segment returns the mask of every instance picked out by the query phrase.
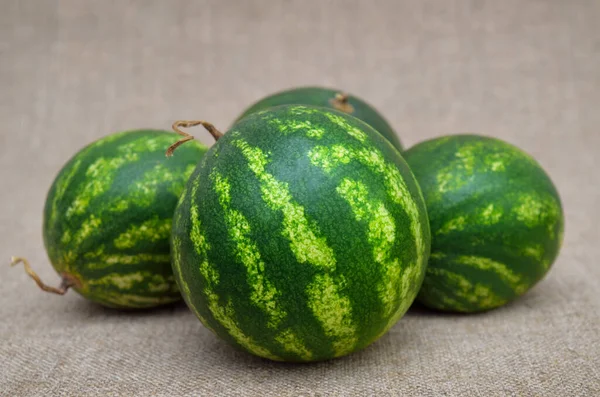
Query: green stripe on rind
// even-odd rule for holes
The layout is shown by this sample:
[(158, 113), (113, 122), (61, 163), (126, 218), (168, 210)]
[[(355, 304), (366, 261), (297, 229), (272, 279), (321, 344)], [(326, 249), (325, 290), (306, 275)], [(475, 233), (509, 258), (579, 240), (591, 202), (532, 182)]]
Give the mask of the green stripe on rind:
[(301, 263), (308, 262), (312, 265), (331, 270), (335, 267), (335, 260), (333, 250), (328, 246), (325, 238), (317, 236), (320, 232), (313, 229), (305, 215), (303, 207), (294, 202), (290, 194), (287, 184), (276, 180), (274, 176), (264, 170), (269, 161), (266, 155), (260, 149), (249, 146), (245, 141), (238, 139), (231, 143), (240, 149), (248, 161), (248, 166), (261, 182), (261, 190), (266, 204), (273, 210), (281, 211), (284, 217), (282, 234), (290, 240), (290, 247), (296, 257)]
[[(248, 162), (248, 167), (260, 181), (263, 200), (273, 210), (281, 211), (283, 216), (282, 234), (290, 240), (290, 247), (299, 263), (307, 263), (327, 271), (335, 270), (335, 257), (332, 249), (328, 246), (325, 238), (319, 237), (320, 231), (310, 224), (303, 207), (295, 203), (286, 184), (277, 180), (274, 176), (265, 171), (265, 167), (269, 162), (267, 156), (258, 148), (252, 147), (239, 138), (231, 143), (242, 151)], [(352, 323), (351, 305), (347, 297), (342, 296), (339, 286), (328, 274), (316, 277), (307, 290), (309, 298), (309, 306), (324, 328), (326, 335), (334, 338), (333, 346), (336, 356), (343, 355), (354, 349), (357, 339), (354, 334), (356, 330)], [(338, 312), (333, 315), (332, 310)]]
[[(247, 282), (252, 291), (250, 301), (268, 315), (269, 320), (267, 325), (271, 328), (277, 328), (288, 315), (278, 302), (281, 294), (265, 276), (265, 264), (262, 260), (259, 249), (256, 244), (250, 237), (250, 225), (246, 218), (238, 211), (231, 208), (230, 185), (226, 178), (217, 173), (211, 173), (211, 179), (214, 184), (214, 188), (219, 197), (219, 202), (223, 211), (230, 238), (236, 243), (236, 258), (246, 267)], [(285, 351), (295, 354), (304, 360), (309, 360), (313, 354), (305, 347), (301, 339), (290, 329), (286, 329), (278, 334), (275, 338)]]
[[(212, 248), (207, 241), (200, 218), (200, 214), (197, 205), (192, 204), (190, 208), (190, 216), (192, 225), (189, 237), (194, 247), (197, 256), (200, 260), (199, 267), (199, 272), (204, 280), (204, 285), (203, 292), (206, 297), (207, 305), (210, 312), (214, 318), (240, 346), (252, 353), (257, 355), (275, 360), (280, 360), (280, 358), (273, 354), (267, 349), (259, 345), (249, 336), (244, 333), (235, 320), (235, 312), (231, 300), (224, 306), (220, 303), (220, 299), (214, 289), (219, 283), (219, 274), (215, 266), (210, 263), (208, 259), (208, 251)], [(194, 179), (191, 189), (191, 197), (196, 197), (199, 184), (199, 179)], [(181, 274), (181, 267), (177, 266), (176, 271)], [(180, 276), (179, 280), (185, 280), (184, 276)], [(205, 318), (203, 322), (207, 322)]]
[(175, 276), (177, 278), (177, 282), (187, 305), (190, 309), (197, 317), (201, 321), (203, 325), (214, 333), (216, 333), (215, 331), (208, 321), (200, 312), (193, 301), (188, 298), (191, 292), (188, 284), (185, 278), (180, 275), (182, 275), (181, 268), (181, 239), (177, 237), (173, 237), (171, 242), (172, 252), (172, 264)]
[(244, 216), (238, 211), (231, 209), (231, 199), (229, 193), (231, 187), (226, 178), (217, 173), (211, 174), (215, 189), (219, 196), (219, 201), (225, 214), (225, 220), (229, 233), (230, 238), (236, 243), (236, 256), (239, 261), (244, 264), (247, 274), (247, 281), (252, 290), (251, 301), (267, 314), (269, 318), (269, 326), (275, 328), (288, 315), (279, 305), (277, 300), (281, 294), (265, 276), (265, 263), (262, 261), (259, 250), (255, 242), (249, 237), (250, 229), (250, 225)]
[(108, 270), (112, 268), (113, 271), (121, 269), (122, 271), (126, 270), (128, 266), (149, 263), (168, 263), (170, 260), (170, 254), (157, 254), (141, 253), (133, 255), (121, 254), (105, 254), (103, 246), (100, 249), (94, 252), (87, 253), (83, 255), (86, 260), (86, 268), (90, 270)]
[(488, 270), (494, 272), (500, 280), (510, 285), (510, 286), (519, 296), (528, 288), (528, 284), (523, 282), (522, 278), (516, 273), (511, 270), (507, 265), (484, 257), (472, 256), (459, 256), (454, 259), (455, 262), (465, 265), (475, 267), (482, 270)]
[[(419, 299), (428, 306), (444, 310), (471, 311), (487, 310), (513, 300), (523, 294), (543, 278), (558, 254), (564, 221), (559, 196), (550, 179), (533, 158), (512, 145), (497, 139), (473, 135), (456, 135), (424, 142), (407, 151), (405, 155), (419, 181), (426, 200), (433, 232), (432, 251), (446, 256), (432, 259)], [(479, 291), (479, 301), (473, 298), (469, 302), (454, 295), (455, 307), (448, 301), (453, 295), (453, 286), (444, 286), (444, 277), (433, 277), (431, 271), (450, 271), (463, 277), (473, 285), (484, 285), (499, 299), (488, 299)]]
[(305, 347), (303, 342), (292, 330), (288, 328), (280, 333), (275, 337), (275, 341), (279, 343), (285, 351), (294, 354), (304, 361), (310, 361), (313, 357), (313, 353)]
[(331, 172), (340, 164), (348, 164), (353, 161), (357, 161), (366, 166), (375, 174), (382, 177), (390, 199), (401, 206), (406, 212), (411, 220), (410, 228), (416, 248), (416, 261), (409, 267), (420, 267), (425, 263), (428, 252), (426, 241), (429, 237), (429, 229), (427, 224), (423, 225), (422, 213), (401, 174), (398, 167), (385, 161), (381, 152), (373, 147), (365, 147), (357, 148), (335, 145), (331, 147), (317, 146), (307, 154), (313, 165), (320, 167), (326, 172)]
[(326, 132), (324, 128), (315, 126), (309, 121), (285, 120), (276, 119), (272, 119), (268, 121), (273, 124), (278, 128), (281, 133), (285, 134), (298, 131), (299, 130), (305, 131), (308, 136), (315, 138), (321, 138)]
[(93, 294), (86, 293), (86, 297), (91, 300), (111, 308), (122, 309), (122, 308), (133, 309), (144, 309), (151, 308), (176, 302), (180, 300), (180, 296), (162, 296), (154, 297), (150, 296), (125, 293), (121, 291), (110, 291), (96, 290)]
[[(162, 131), (140, 130), (110, 135), (87, 146), (75, 155), (60, 172), (49, 191), (44, 212), (44, 242), (51, 262), (58, 273), (66, 273), (78, 279), (81, 285), (75, 290), (89, 299), (111, 307), (150, 307), (181, 299), (170, 269), (169, 238), (172, 212), (187, 179), (206, 150), (201, 144), (193, 142), (172, 158), (165, 159), (164, 149), (177, 140), (177, 134)], [(146, 272), (168, 280), (163, 286), (147, 277), (144, 282), (134, 283), (129, 291), (114, 289), (112, 284), (100, 282), (111, 274), (123, 276)]]
[(48, 201), (51, 201), (52, 208), (50, 214), (49, 225), (55, 225), (59, 214), (58, 208), (60, 200), (64, 197), (65, 192), (70, 185), (72, 180), (79, 170), (81, 165), (82, 161), (81, 159), (74, 159), (71, 163), (67, 164), (66, 168), (63, 169), (60, 174), (57, 178), (54, 184), (56, 186), (56, 190), (53, 199), (48, 198)]
[(168, 292), (171, 288), (173, 281), (172, 276), (166, 277), (148, 272), (138, 271), (140, 272), (126, 273), (111, 273), (93, 280), (88, 280), (88, 285), (93, 286), (98, 286), (100, 285), (108, 287), (110, 289), (116, 289), (126, 291), (133, 290), (136, 286), (143, 285), (151, 292), (157, 292), (161, 293)]
[(358, 339), (356, 336), (356, 328), (352, 316), (352, 307), (349, 299), (341, 294), (341, 284), (340, 280), (335, 280), (328, 274), (318, 274), (309, 285), (306, 291), (308, 298), (308, 305), (323, 327), (325, 335), (334, 339), (333, 343), (334, 353), (335, 357), (343, 356), (355, 350)]
[(138, 225), (133, 225), (125, 232), (120, 234), (114, 241), (115, 247), (119, 249), (126, 249), (135, 247), (138, 244), (142, 242), (154, 242), (167, 239), (171, 236), (170, 235), (172, 221), (170, 218), (164, 219), (159, 219), (157, 216)]
[(385, 315), (389, 316), (397, 304), (399, 292), (406, 296), (408, 291), (398, 291), (398, 286), (401, 267), (397, 258), (390, 258), (391, 250), (395, 240), (395, 221), (385, 207), (383, 203), (374, 201), (369, 197), (368, 188), (364, 183), (346, 178), (337, 186), (337, 191), (349, 204), (357, 220), (368, 224), (368, 239), (373, 249), (373, 259), (381, 265), (383, 283), (378, 287), (380, 298), (385, 307)]
[[(474, 283), (464, 276), (441, 267), (436, 267), (432, 266), (427, 269), (426, 276), (422, 289), (425, 294), (437, 296), (435, 307), (440, 309), (449, 310), (455, 310), (463, 312), (469, 312), (474, 309), (479, 310), (487, 310), (502, 306), (510, 300), (496, 294), (492, 286), (481, 283)], [(429, 303), (427, 296), (423, 299), (425, 303)]]
[(398, 258), (392, 257), (391, 252), (396, 236), (395, 221), (383, 204), (370, 198), (367, 187), (364, 183), (344, 178), (336, 190), (349, 203), (358, 221), (368, 223), (368, 236), (369, 242), (373, 248), (373, 257), (376, 263), (381, 264), (382, 281), (378, 288), (380, 297), (385, 308), (384, 313), (389, 319), (379, 335), (381, 335), (388, 331), (409, 308), (414, 298), (414, 285), (420, 285), (422, 276), (419, 265), (409, 266), (402, 266)]

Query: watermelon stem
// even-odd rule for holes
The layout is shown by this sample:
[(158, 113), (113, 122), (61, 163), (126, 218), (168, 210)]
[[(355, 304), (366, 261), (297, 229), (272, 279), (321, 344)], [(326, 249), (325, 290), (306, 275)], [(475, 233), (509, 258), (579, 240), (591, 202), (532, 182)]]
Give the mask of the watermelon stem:
[(348, 103), (349, 95), (346, 93), (337, 93), (334, 98), (330, 100), (330, 104), (336, 109), (345, 113), (350, 114), (354, 112), (354, 107), (350, 104)]
[(189, 141), (195, 139), (193, 135), (189, 134), (179, 128), (187, 128), (199, 125), (202, 125), (213, 137), (217, 141), (224, 135), (212, 124), (202, 120), (187, 121), (185, 120), (180, 120), (173, 123), (172, 127), (175, 132), (184, 137), (170, 146), (166, 152), (166, 156), (168, 157), (172, 156), (174, 151), (181, 145)]
[(35, 281), (39, 288), (44, 291), (60, 295), (64, 295), (70, 287), (74, 285), (73, 281), (67, 277), (63, 277), (60, 285), (58, 288), (49, 286), (42, 282), (40, 278), (31, 268), (28, 260), (21, 257), (17, 257), (13, 256), (11, 259), (11, 266), (14, 266), (20, 263), (23, 263), (25, 270), (30, 277)]

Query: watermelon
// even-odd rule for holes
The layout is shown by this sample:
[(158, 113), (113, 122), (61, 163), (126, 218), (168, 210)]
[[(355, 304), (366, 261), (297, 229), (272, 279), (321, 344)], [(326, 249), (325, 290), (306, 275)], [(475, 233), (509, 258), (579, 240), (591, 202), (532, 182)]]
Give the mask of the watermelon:
[(266, 97), (252, 105), (247, 109), (238, 117), (238, 121), (242, 118), (257, 111), (278, 105), (295, 104), (325, 107), (345, 112), (365, 122), (371, 126), (381, 134), (397, 149), (402, 152), (403, 148), (399, 139), (395, 132), (383, 116), (373, 107), (361, 99), (354, 96), (348, 95), (339, 90), (321, 87), (301, 87), (276, 93)]
[(414, 146), (405, 153), (406, 159), (418, 180), (424, 195), (428, 211), (432, 236), (431, 254), (424, 283), (417, 300), (429, 307), (445, 311), (476, 312), (497, 308), (521, 296), (543, 278), (557, 257), (562, 240), (564, 219), (560, 198), (550, 178), (533, 158), (512, 145), (497, 139), (474, 135), (455, 135), (429, 140)]
[(298, 105), (284, 105), (257, 112), (240, 120), (208, 151), (190, 178), (176, 208), (171, 241), (174, 273), (186, 303), (205, 326), (230, 344), (255, 355), (273, 360), (308, 362), (342, 356), (367, 346), (381, 336), (402, 317), (415, 298), (422, 281), (429, 251), (429, 230), (425, 206), (418, 185), (402, 157), (392, 145), (366, 123), (344, 113), (324, 108)]
[(147, 308), (179, 300), (180, 296), (171, 268), (169, 240), (174, 209), (187, 180), (207, 149), (195, 141), (180, 149), (176, 158), (165, 159), (164, 149), (177, 140), (178, 136), (172, 132), (149, 130), (136, 130), (109, 135), (85, 147), (66, 163), (52, 184), (46, 199), (43, 222), (44, 243), (51, 263), (63, 280), (61, 288), (44, 288), (59, 293), (71, 288), (88, 299), (109, 307), (126, 308)]

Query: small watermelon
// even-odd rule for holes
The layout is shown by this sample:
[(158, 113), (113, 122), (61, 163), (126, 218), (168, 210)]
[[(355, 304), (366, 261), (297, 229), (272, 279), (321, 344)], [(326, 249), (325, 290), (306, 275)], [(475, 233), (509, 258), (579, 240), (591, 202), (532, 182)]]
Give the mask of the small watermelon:
[(423, 199), (416, 181), (398, 151), (376, 131), (358, 119), (335, 110), (301, 105), (284, 105), (255, 113), (240, 120), (208, 151), (188, 182), (175, 212), (172, 236), (173, 268), (185, 301), (205, 326), (227, 342), (250, 353), (273, 360), (312, 361), (342, 356), (367, 346), (388, 331), (411, 305), (421, 285), (429, 252), (429, 227)]
[(483, 311), (501, 306), (525, 293), (544, 277), (557, 257), (563, 236), (563, 212), (558, 194), (549, 177), (534, 159), (514, 146), (497, 139), (474, 135), (455, 135), (429, 140), (415, 146), (405, 153), (406, 159), (418, 180), (426, 200), (432, 236), (431, 254), (424, 283), (417, 300), (429, 307), (446, 311), (469, 312)]
[(288, 105), (295, 104), (325, 107), (338, 110), (351, 115), (365, 122), (371, 126), (386, 138), (397, 149), (401, 152), (403, 151), (401, 143), (396, 133), (382, 115), (370, 105), (364, 101), (356, 97), (345, 94), (339, 90), (320, 87), (301, 87), (276, 93), (264, 98), (251, 106), (242, 113), (238, 118), (238, 120), (254, 112), (278, 105)]
[(62, 294), (70, 287), (90, 300), (109, 307), (126, 308), (145, 308), (172, 302), (181, 299), (172, 273), (169, 241), (173, 213), (178, 199), (188, 178), (207, 149), (196, 141), (182, 148), (176, 158), (165, 159), (164, 150), (179, 138), (172, 132), (148, 130), (137, 130), (110, 135), (89, 145), (77, 153), (62, 169), (54, 181), (47, 196), (44, 212), (43, 231), (44, 242), (50, 261), (63, 280), (60, 288), (45, 287), (22, 258), (13, 258), (14, 263), (24, 261), (28, 271), (43, 289)]

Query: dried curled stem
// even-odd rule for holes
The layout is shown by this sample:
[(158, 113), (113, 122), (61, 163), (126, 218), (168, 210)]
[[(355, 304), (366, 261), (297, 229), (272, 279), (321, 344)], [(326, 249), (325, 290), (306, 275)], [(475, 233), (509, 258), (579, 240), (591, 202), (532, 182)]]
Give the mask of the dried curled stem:
[(334, 108), (343, 112), (346, 113), (350, 114), (354, 112), (354, 107), (348, 102), (349, 96), (347, 93), (337, 93), (333, 99), (330, 99), (330, 103)]
[(173, 123), (172, 127), (174, 131), (184, 137), (170, 146), (166, 152), (166, 156), (168, 157), (172, 156), (175, 150), (184, 143), (194, 139), (194, 136), (183, 131), (179, 128), (186, 128), (193, 127), (198, 125), (202, 125), (213, 137), (216, 141), (220, 139), (223, 135), (214, 125), (205, 121), (201, 120), (188, 121), (184, 120), (180, 120)]
[(72, 281), (67, 278), (63, 278), (61, 284), (58, 288), (49, 286), (42, 282), (40, 278), (31, 268), (28, 260), (21, 257), (17, 257), (13, 256), (11, 259), (11, 266), (14, 266), (20, 263), (23, 263), (25, 270), (30, 277), (35, 281), (39, 288), (44, 291), (60, 295), (64, 295), (70, 287), (74, 285)]

